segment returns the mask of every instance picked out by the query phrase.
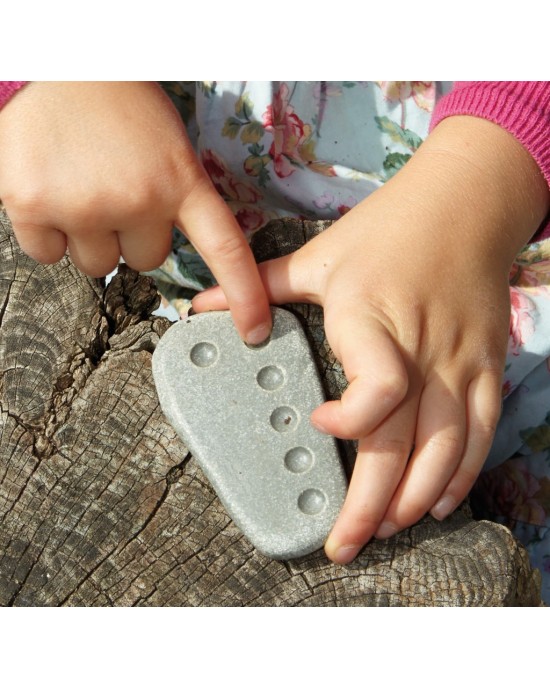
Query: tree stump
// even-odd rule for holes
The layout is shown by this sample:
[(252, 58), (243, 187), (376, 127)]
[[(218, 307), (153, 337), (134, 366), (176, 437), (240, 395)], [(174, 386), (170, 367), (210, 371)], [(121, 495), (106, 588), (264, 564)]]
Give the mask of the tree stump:
[[(232, 523), (190, 453), (165, 420), (160, 409), (151, 374), (151, 353), (170, 322), (150, 315), (159, 302), (153, 281), (123, 267), (107, 288), (78, 272), (67, 258), (53, 266), (40, 266), (20, 252), (5, 214), (1, 214), (0, 225), (0, 605), (9, 606), (488, 606), (540, 604), (540, 573), (531, 569), (526, 552), (503, 526), (473, 520), (466, 505), (440, 524), (429, 517), (385, 542), (371, 542), (351, 566), (338, 566), (329, 562), (321, 551), (293, 561), (272, 561), (256, 552)], [(324, 339), (321, 310), (295, 305), (315, 349), (329, 397), (340, 393), (345, 380)], [(319, 224), (292, 221), (292, 235), (273, 222), (255, 240), (255, 250), (260, 260), (295, 249), (323, 226)], [(353, 445), (341, 444), (349, 468), (353, 458)]]

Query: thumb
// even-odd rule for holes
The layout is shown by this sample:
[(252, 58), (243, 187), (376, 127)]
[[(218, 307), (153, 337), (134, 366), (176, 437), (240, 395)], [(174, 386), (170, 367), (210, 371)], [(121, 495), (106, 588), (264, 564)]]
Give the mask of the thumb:
[[(320, 293), (310, 267), (310, 263), (305, 259), (300, 249), (294, 253), (275, 259), (266, 261), (258, 265), (258, 270), (270, 303), (275, 304), (293, 303), (297, 302), (321, 304)], [(228, 301), (222, 289), (217, 286), (199, 293), (192, 301), (193, 308), (197, 313), (209, 310), (223, 310), (228, 308)]]

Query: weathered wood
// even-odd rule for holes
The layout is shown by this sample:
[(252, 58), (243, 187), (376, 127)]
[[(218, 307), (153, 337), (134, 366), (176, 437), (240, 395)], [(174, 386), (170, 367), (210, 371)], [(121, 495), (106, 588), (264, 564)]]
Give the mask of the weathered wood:
[[(371, 542), (352, 566), (331, 565), (321, 552), (290, 562), (271, 561), (257, 553), (233, 525), (194, 460), (162, 416), (151, 376), (151, 352), (170, 323), (150, 315), (158, 300), (152, 281), (124, 268), (105, 291), (99, 281), (86, 278), (65, 259), (55, 266), (39, 266), (19, 251), (5, 214), (0, 220), (0, 600), (2, 606), (66, 605), (309, 606), (539, 605), (540, 576), (529, 567), (526, 552), (503, 526), (473, 521), (466, 506), (442, 523), (429, 518), (386, 542)], [(321, 309), (303, 306), (293, 308), (302, 315), (317, 352), (329, 394), (337, 395), (345, 381), (323, 338)], [(316, 224), (293, 222), (294, 241), (283, 240), (277, 223), (265, 230), (254, 245), (262, 259), (294, 249), (319, 228)], [(354, 450), (348, 442), (343, 448), (350, 463)]]

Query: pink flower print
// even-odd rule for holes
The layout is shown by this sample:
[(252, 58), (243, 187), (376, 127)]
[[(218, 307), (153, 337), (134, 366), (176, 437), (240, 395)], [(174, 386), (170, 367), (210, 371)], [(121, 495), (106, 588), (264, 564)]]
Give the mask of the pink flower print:
[(484, 502), (491, 513), (503, 515), (507, 518), (521, 521), (536, 525), (544, 525), (546, 520), (546, 512), (545, 505), (547, 501), (548, 483), (548, 478), (543, 477), (539, 479), (532, 475), (521, 459), (513, 459), (481, 475), (476, 486), (476, 492)]
[(203, 166), (210, 177), (217, 191), (226, 199), (238, 201), (246, 203), (254, 203), (258, 201), (262, 198), (261, 194), (251, 185), (235, 176), (227, 167), (221, 158), (216, 155), (211, 149), (205, 149), (201, 154), (201, 159)]
[(332, 210), (332, 204), (336, 201), (333, 195), (327, 191), (319, 197), (312, 202), (318, 208), (322, 210)]
[(238, 223), (246, 236), (248, 238), (261, 227), (270, 219), (262, 210), (256, 207), (243, 204), (235, 204), (229, 203), (230, 207), (234, 214)]
[(500, 488), (499, 502), (503, 507), (508, 508), (508, 514), (511, 518), (538, 525), (544, 525), (546, 518), (546, 512), (536, 498), (542, 487), (538, 479), (530, 473), (524, 465), (520, 464), (516, 466), (511, 466)]
[(510, 287), (511, 306), (510, 329), (510, 337), (509, 344), (513, 355), (518, 355), (521, 348), (530, 338), (533, 334), (535, 330), (533, 318), (531, 314), (533, 307), (531, 300), (523, 293), (518, 289), (514, 287)]
[(534, 254), (530, 256), (527, 254), (523, 254), (528, 256), (526, 261), (518, 260), (512, 265), (509, 278), (511, 283), (515, 286), (529, 287), (534, 295), (540, 295), (550, 299), (550, 257)]
[(501, 392), (502, 398), (504, 399), (508, 397), (514, 390), (513, 383), (509, 380), (505, 380), (502, 385)]
[(379, 81), (378, 84), (386, 100), (391, 101), (398, 101), (403, 103), (411, 96), (418, 107), (428, 112), (432, 112), (435, 104), (435, 83), (432, 81)]
[(344, 203), (338, 205), (337, 209), (341, 217), (348, 212), (352, 208), (357, 204), (357, 200), (350, 196)]
[(311, 140), (312, 129), (310, 125), (306, 124), (298, 117), (293, 108), (289, 103), (289, 90), (287, 85), (283, 83), (278, 90), (263, 116), (264, 129), (272, 134), (273, 140), (269, 153), (273, 160), (276, 174), (281, 178), (289, 177), (294, 171), (294, 165), (302, 165), (310, 163), (314, 160)]
[[(338, 202), (335, 197), (327, 191), (313, 201), (314, 205), (321, 210), (330, 211), (335, 218), (334, 204)], [(337, 203), (336, 210), (341, 217), (357, 204), (357, 200), (353, 197), (349, 196), (346, 200)]]

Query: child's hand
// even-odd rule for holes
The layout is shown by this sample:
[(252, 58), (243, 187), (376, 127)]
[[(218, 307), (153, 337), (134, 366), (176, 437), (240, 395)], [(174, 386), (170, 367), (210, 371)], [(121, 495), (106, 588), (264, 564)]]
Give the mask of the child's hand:
[[(502, 374), (506, 351), (509, 320), (508, 271), (514, 256), (537, 228), (548, 208), (548, 188), (533, 160), (509, 134), (492, 123), (471, 118), (444, 120), (399, 175), (296, 253), (259, 266), (271, 302), (306, 301), (324, 305), (326, 335), (350, 382), (340, 401), (329, 402), (314, 411), (311, 422), (337, 437), (359, 439), (358, 454), (346, 502), (324, 548), (331, 560), (347, 564), (372, 536), (384, 538), (414, 523), (428, 511), (441, 520), (464, 499), (480, 471), (489, 450), (500, 411)], [(216, 290), (197, 296), (193, 304), (196, 311), (224, 306), (223, 294)]]
[(225, 290), (239, 332), (249, 343), (259, 343), (269, 335), (271, 320), (269, 307), (252, 254), (232, 214), (215, 190), (196, 157), (180, 119), (170, 101), (156, 84), (140, 82), (32, 82), (21, 90), (0, 112), (0, 193), (22, 250), (41, 263), (55, 263), (69, 250), (73, 262), (89, 276), (103, 276), (115, 268), (121, 255), (133, 269), (145, 271), (161, 265), (171, 248), (171, 228), (176, 225), (187, 235)]

